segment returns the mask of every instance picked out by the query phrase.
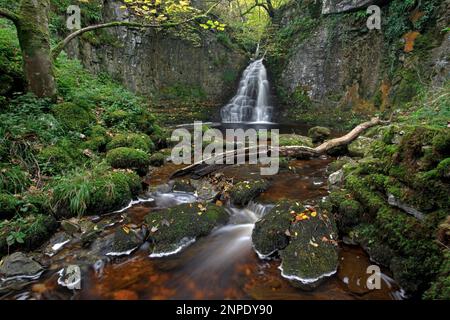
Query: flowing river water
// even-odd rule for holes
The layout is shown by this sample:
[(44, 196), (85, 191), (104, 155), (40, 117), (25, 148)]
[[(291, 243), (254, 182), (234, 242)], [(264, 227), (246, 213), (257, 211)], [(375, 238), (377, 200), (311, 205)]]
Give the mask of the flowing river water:
[[(229, 224), (215, 229), (208, 237), (201, 238), (178, 253), (167, 257), (150, 258), (147, 243), (130, 255), (122, 257), (108, 257), (101, 261), (90, 261), (89, 251), (76, 242), (66, 244), (64, 248), (45, 262), (48, 267), (42, 276), (23, 287), (16, 288), (1, 298), (10, 299), (396, 299), (401, 298), (400, 290), (387, 275), (383, 273), (381, 290), (368, 290), (365, 284), (368, 276), (366, 272), (367, 267), (372, 264), (363, 250), (357, 247), (340, 246), (338, 272), (313, 291), (303, 291), (292, 286), (280, 274), (278, 259), (260, 260), (252, 248), (251, 235), (254, 223), (279, 199), (294, 199), (307, 202), (318, 201), (327, 194), (325, 167), (331, 160), (326, 158), (305, 161), (295, 160), (290, 163), (292, 170), (280, 172), (273, 180), (270, 188), (246, 208), (227, 207), (230, 217)], [(111, 233), (125, 223), (139, 226), (143, 221), (144, 216), (153, 210), (157, 210), (184, 202), (195, 201), (195, 194), (183, 193), (155, 193), (147, 195), (153, 199), (137, 203), (122, 212), (103, 218), (113, 222), (109, 228)], [(59, 271), (66, 264), (85, 262), (82, 268), (82, 290), (70, 290), (58, 284)], [(224, 175), (240, 180), (244, 180), (260, 173), (255, 166), (241, 165), (224, 168)], [(152, 176), (152, 184), (161, 184), (166, 182), (176, 166), (169, 164), (155, 171)]]

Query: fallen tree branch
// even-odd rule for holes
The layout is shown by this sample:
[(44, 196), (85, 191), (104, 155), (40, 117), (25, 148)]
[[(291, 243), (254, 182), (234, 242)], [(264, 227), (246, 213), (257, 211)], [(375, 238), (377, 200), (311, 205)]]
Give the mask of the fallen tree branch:
[[(366, 130), (374, 126), (381, 124), (388, 124), (390, 121), (384, 121), (376, 117), (357, 126), (344, 136), (329, 140), (314, 148), (303, 146), (287, 146), (277, 147), (279, 155), (283, 156), (301, 158), (313, 158), (325, 154), (330, 150), (339, 146), (347, 145), (353, 141)], [(202, 177), (202, 172), (211, 173), (211, 170), (204, 170), (209, 165), (206, 163), (216, 163), (220, 160), (224, 163), (226, 163), (225, 159), (229, 157), (236, 157), (238, 153), (238, 150), (232, 150), (215, 155), (192, 164), (176, 171), (171, 176), (171, 178), (180, 177), (192, 173), (197, 177)], [(255, 147), (247, 147), (242, 150), (248, 156), (250, 151), (255, 149)], [(269, 152), (275, 151), (275, 147), (269, 147)], [(215, 167), (219, 168), (222, 166), (217, 166)]]

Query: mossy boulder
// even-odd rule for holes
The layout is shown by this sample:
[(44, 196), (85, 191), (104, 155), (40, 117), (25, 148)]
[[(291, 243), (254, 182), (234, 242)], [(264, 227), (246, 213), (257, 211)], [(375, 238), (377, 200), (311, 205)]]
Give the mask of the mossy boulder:
[(279, 137), (279, 145), (282, 146), (302, 146), (313, 147), (313, 143), (311, 138), (305, 136), (294, 134), (280, 134)]
[(110, 138), (107, 133), (107, 130), (103, 127), (99, 125), (98, 125), (91, 127), (91, 131), (88, 140), (83, 144), (83, 148), (93, 150), (91, 151), (101, 152), (105, 151), (107, 145), (110, 140)]
[(20, 205), (20, 201), (15, 197), (12, 195), (4, 193), (0, 193), (0, 221), (14, 216), (16, 213)]
[(338, 229), (344, 233), (348, 233), (353, 227), (357, 225), (363, 221), (363, 208), (359, 202), (352, 199), (345, 199), (339, 203), (338, 213), (335, 217)]
[(294, 285), (307, 290), (315, 288), (326, 278), (336, 273), (338, 265), (337, 236), (336, 229), (334, 223), (326, 213), (319, 210), (306, 213), (303, 219), (292, 223), (290, 229), (290, 241), (288, 246), (279, 253), (282, 260), (280, 267), (282, 271), (282, 276), (288, 279)]
[(129, 133), (127, 134), (118, 134), (112, 138), (112, 139), (107, 145), (107, 150), (115, 149), (121, 147), (125, 147), (137, 149), (147, 152), (150, 152), (154, 150), (154, 145), (152, 141), (148, 135), (145, 134)]
[[(29, 251), (37, 248), (45, 241), (49, 239), (58, 226), (58, 224), (54, 217), (47, 215), (40, 214), (36, 215), (31, 215), (24, 217), (18, 217), (5, 222), (0, 222), (0, 255), (5, 254), (9, 251), (21, 249)], [(21, 240), (15, 239), (13, 243), (9, 246), (8, 243), (8, 238), (13, 232), (17, 233), (21, 233)]]
[(124, 147), (121, 147), (111, 150), (107, 153), (106, 158), (107, 162), (114, 168), (132, 169), (137, 171), (136, 172), (141, 175), (145, 175), (148, 169), (149, 163), (149, 158), (148, 154), (144, 151), (137, 149), (130, 148)]
[(362, 136), (360, 136), (348, 145), (348, 149), (350, 156), (355, 157), (363, 157), (368, 155), (371, 149), (371, 146), (374, 141), (375, 140)]
[(269, 185), (268, 181), (264, 179), (258, 179), (260, 180), (245, 181), (241, 181), (236, 184), (231, 188), (229, 193), (232, 204), (244, 206), (248, 204), (252, 200), (267, 189)]
[(311, 138), (313, 143), (320, 143), (326, 140), (331, 135), (331, 131), (329, 128), (318, 126), (317, 126), (308, 130), (308, 137), (310, 137)]
[(145, 221), (149, 228), (150, 232), (149, 239), (151, 243), (151, 250), (154, 255), (173, 252), (178, 249), (183, 245), (199, 237), (205, 236), (211, 232), (213, 228), (219, 225), (224, 224), (228, 221), (229, 216), (223, 207), (208, 203), (189, 203), (159, 211), (152, 212), (145, 217)]
[(300, 204), (287, 201), (283, 201), (278, 203), (263, 217), (258, 221), (256, 223), (252, 233), (253, 246), (260, 257), (266, 257), (271, 255), (279, 250), (283, 249), (289, 244), (289, 229), (294, 217), (291, 212), (302, 212), (305, 208)]
[(155, 167), (159, 167), (164, 165), (166, 156), (163, 154), (159, 152), (154, 154), (149, 158), (149, 163), (150, 165)]
[(56, 118), (61, 124), (65, 129), (73, 131), (81, 132), (87, 129), (95, 120), (92, 114), (87, 110), (75, 104), (70, 102), (66, 102), (54, 106), (52, 110)]
[(433, 138), (432, 143), (433, 147), (435, 151), (443, 156), (450, 156), (450, 129), (444, 129)]
[(333, 173), (343, 168), (345, 165), (350, 164), (356, 164), (355, 160), (347, 156), (343, 156), (341, 157), (340, 157), (336, 160), (330, 163), (327, 167), (327, 173)]
[(72, 161), (72, 157), (70, 155), (65, 149), (58, 146), (48, 146), (41, 150), (37, 158), (40, 165), (43, 171), (43, 173), (52, 175), (53, 174), (60, 173), (67, 169), (70, 165)]
[(139, 176), (132, 172), (118, 171), (97, 175), (82, 174), (65, 177), (62, 181), (58, 181), (53, 187), (53, 196), (52, 200), (57, 216), (66, 218), (78, 215), (91, 214), (104, 214), (120, 208), (125, 205), (135, 196), (142, 191), (142, 185)]

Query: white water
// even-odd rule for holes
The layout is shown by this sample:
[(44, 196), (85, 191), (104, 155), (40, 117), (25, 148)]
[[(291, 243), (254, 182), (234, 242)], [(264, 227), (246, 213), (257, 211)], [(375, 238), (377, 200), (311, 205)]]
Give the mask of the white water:
[(222, 123), (238, 123), (245, 122), (266, 123), (272, 121), (273, 107), (269, 105), (269, 83), (267, 79), (267, 72), (262, 58), (251, 63), (245, 70), (240, 81), (239, 87), (236, 95), (232, 98), (230, 102), (221, 109)]

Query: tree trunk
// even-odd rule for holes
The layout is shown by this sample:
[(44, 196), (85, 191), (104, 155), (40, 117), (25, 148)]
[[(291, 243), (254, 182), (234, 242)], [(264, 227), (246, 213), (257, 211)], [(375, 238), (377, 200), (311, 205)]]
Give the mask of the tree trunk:
[(50, 38), (48, 20), (49, 0), (22, 0), (20, 6), (18, 15), (20, 18), (16, 26), (20, 45), (23, 57), (23, 66), (25, 78), (27, 82), (28, 91), (33, 93), (39, 97), (45, 97), (54, 98), (56, 95), (56, 87), (51, 56)]

